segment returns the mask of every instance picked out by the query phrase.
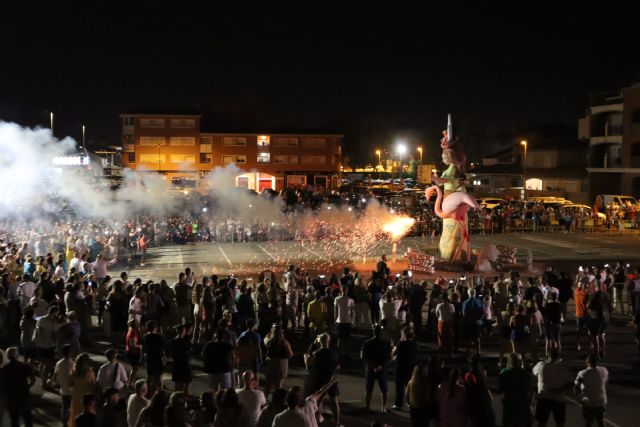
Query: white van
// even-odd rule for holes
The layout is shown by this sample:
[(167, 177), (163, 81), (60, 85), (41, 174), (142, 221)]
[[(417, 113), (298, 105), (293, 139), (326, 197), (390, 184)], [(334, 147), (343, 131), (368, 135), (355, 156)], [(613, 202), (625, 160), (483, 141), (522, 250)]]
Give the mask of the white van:
[(610, 203), (619, 205), (620, 206), (626, 206), (627, 204), (636, 205), (638, 204), (638, 201), (634, 198), (630, 196), (620, 195), (598, 195), (595, 200), (594, 207), (600, 212), (604, 211)]

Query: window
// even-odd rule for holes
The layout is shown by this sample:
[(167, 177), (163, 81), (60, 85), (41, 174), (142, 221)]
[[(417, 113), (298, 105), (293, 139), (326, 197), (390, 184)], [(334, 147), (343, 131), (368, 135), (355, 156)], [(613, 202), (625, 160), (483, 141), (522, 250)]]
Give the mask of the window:
[(136, 159), (135, 152), (129, 152), (131, 153), (127, 153), (127, 159), (129, 163), (135, 163), (136, 161)]
[(140, 163), (153, 163), (164, 162), (165, 160), (165, 155), (163, 154), (153, 153), (149, 153), (147, 154), (140, 154), (140, 160), (139, 158)]
[(212, 144), (202, 144), (201, 142), (200, 147), (200, 153), (211, 153), (212, 151)]
[(308, 148), (322, 148), (326, 146), (326, 139), (321, 137), (306, 137), (308, 138), (303, 138), (302, 142), (302, 146)]
[(133, 144), (134, 142), (133, 135), (124, 135), (123, 138), (123, 144)]
[(140, 121), (140, 125), (141, 127), (154, 128), (161, 128), (165, 127), (165, 119), (157, 118), (141, 118)]
[(170, 145), (175, 146), (184, 146), (195, 145), (195, 138), (193, 137), (171, 137), (170, 140)]
[(325, 164), (326, 160), (325, 156), (302, 156), (302, 163), (305, 164)]
[(640, 157), (640, 143), (635, 143), (631, 145), (631, 156), (634, 157)]
[(268, 135), (259, 135), (257, 138), (257, 146), (260, 147), (269, 147), (270, 145), (270, 136)]
[(212, 136), (200, 136), (199, 140), (200, 144), (212, 144)]
[(270, 161), (270, 153), (258, 153), (257, 159), (257, 163), (269, 163)]
[(173, 163), (195, 163), (195, 155), (191, 154), (170, 154), (170, 162)]
[(297, 164), (298, 162), (298, 156), (296, 155), (290, 155), (292, 156), (286, 155), (278, 155), (274, 156), (274, 164)]
[(224, 136), (222, 139), (222, 146), (245, 146), (247, 145), (246, 141), (246, 137), (234, 136)]
[(631, 129), (632, 133), (640, 133), (640, 109), (635, 109), (632, 114), (631, 123)]
[(165, 145), (166, 141), (164, 137), (140, 137), (139, 144), (142, 146), (152, 146)]
[(195, 128), (195, 119), (170, 119), (170, 127), (173, 128)]
[(274, 137), (273, 142), (273, 146), (276, 147), (297, 147), (298, 145), (298, 138), (296, 137)]
[(223, 155), (222, 158), (222, 163), (225, 164), (229, 164), (233, 163), (238, 164), (245, 164), (246, 162), (246, 155)]
[(211, 164), (212, 162), (212, 154), (208, 153), (200, 153), (200, 163), (207, 164)]
[(135, 117), (129, 116), (125, 116), (127, 117), (123, 117), (123, 125), (128, 126), (134, 126), (135, 124)]

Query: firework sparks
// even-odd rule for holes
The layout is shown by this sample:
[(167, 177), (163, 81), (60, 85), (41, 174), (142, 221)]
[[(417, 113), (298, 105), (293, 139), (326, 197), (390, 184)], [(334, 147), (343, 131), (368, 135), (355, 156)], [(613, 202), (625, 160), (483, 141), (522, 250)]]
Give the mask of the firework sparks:
[(399, 216), (399, 217), (392, 218), (389, 222), (384, 223), (382, 226), (382, 230), (389, 235), (391, 239), (395, 242), (401, 238), (408, 233), (415, 223), (415, 219), (408, 217)]

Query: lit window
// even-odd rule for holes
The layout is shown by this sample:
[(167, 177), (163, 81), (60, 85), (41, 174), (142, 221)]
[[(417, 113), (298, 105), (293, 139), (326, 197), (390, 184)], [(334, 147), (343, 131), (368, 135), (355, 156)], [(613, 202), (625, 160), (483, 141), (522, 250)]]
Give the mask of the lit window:
[(170, 140), (170, 145), (175, 146), (182, 146), (195, 145), (195, 138), (193, 137), (171, 137)]
[(269, 147), (270, 145), (270, 136), (268, 135), (259, 135), (257, 138), (257, 143), (258, 147)]
[(163, 137), (140, 137), (140, 142), (139, 142), (141, 146), (150, 146), (165, 145), (165, 138)]
[(140, 163), (153, 163), (164, 162), (165, 160), (165, 155), (163, 154), (153, 153), (149, 153), (147, 154), (140, 154), (140, 158), (139, 159)]
[(229, 164), (233, 163), (238, 164), (245, 164), (246, 162), (246, 155), (223, 155), (222, 158), (222, 163), (225, 164)]
[(200, 144), (212, 144), (212, 136), (200, 136), (199, 140)]
[(195, 163), (195, 155), (191, 154), (170, 154), (170, 162), (175, 163)]
[(258, 153), (257, 159), (257, 163), (269, 163), (270, 161), (270, 153)]

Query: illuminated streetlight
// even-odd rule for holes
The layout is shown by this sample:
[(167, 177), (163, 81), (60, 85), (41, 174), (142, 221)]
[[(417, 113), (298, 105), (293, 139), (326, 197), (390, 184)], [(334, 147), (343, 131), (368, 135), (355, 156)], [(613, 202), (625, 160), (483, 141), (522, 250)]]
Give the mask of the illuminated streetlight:
[(53, 135), (54, 125), (54, 113), (52, 112), (50, 112), (50, 129)]
[(376, 150), (375, 153), (378, 157), (378, 164), (381, 164), (381, 150)]
[(422, 164), (423, 158), (423, 150), (421, 146), (417, 147), (417, 149), (419, 153), (419, 158), (420, 164)]
[(402, 180), (402, 158), (404, 154), (406, 154), (407, 150), (407, 146), (403, 143), (398, 143), (396, 147), (396, 152), (398, 156), (399, 164), (399, 168), (398, 173), (399, 171), (399, 178), (401, 182)]
[(522, 198), (526, 200), (526, 174), (527, 168), (527, 150), (528, 142), (525, 140), (521, 140), (520, 143), (524, 150), (523, 165), (523, 179), (522, 177), (523, 185)]

